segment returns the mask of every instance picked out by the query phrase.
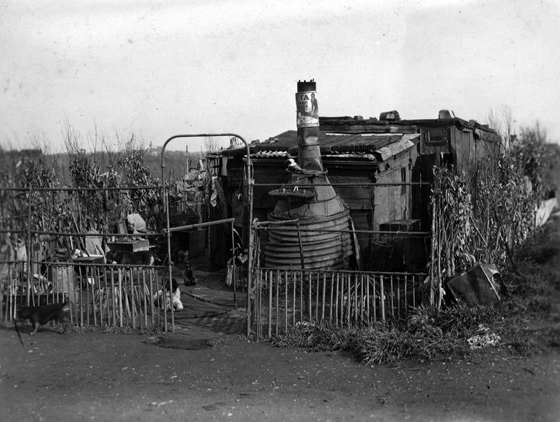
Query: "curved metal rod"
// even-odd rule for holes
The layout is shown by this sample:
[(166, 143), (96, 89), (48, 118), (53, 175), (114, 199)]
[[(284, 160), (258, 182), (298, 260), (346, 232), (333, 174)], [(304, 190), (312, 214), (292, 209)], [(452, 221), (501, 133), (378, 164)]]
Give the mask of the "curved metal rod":
[[(226, 136), (239, 138), (245, 144), (247, 156), (246, 166), (247, 193), (249, 234), (248, 245), (247, 276), (247, 335), (250, 335), (250, 323), (251, 315), (249, 298), (252, 285), (252, 264), (251, 259), (254, 246), (252, 233), (253, 199), (253, 178), (252, 165), (249, 145), (243, 137), (234, 133), (223, 133), (215, 134), (203, 133), (201, 134), (184, 134), (172, 136), (165, 141), (162, 148), (160, 163), (161, 163), (161, 180), (163, 204), (166, 211), (166, 218), (167, 238), (169, 262), (169, 277), (170, 283), (172, 278), (171, 253), (171, 237), (169, 215), (169, 208), (167, 198), (165, 194), (164, 175), (164, 156), (166, 147), (168, 143), (175, 139), (180, 138), (213, 137), (221, 137)], [(167, 332), (167, 318), (165, 314), (165, 329)], [(172, 317), (172, 329), (174, 332), (174, 320)], [(173, 307), (170, 308), (173, 316)], [(232, 243), (233, 241), (233, 231), (232, 229)], [(236, 248), (233, 242), (232, 248)], [(164, 305), (165, 311), (168, 307)]]
[(201, 134), (187, 134), (175, 135), (167, 139), (164, 144), (162, 148), (161, 159), (160, 158), (162, 173), (162, 183), (163, 185), (164, 173), (164, 155), (167, 144), (171, 141), (177, 138), (184, 138), (207, 137), (221, 137), (225, 136), (236, 137), (240, 139), (245, 144), (247, 152), (247, 161), (248, 165), (252, 166), (250, 158), (250, 150), (249, 145), (244, 138), (237, 134), (233, 133), (225, 133), (213, 134), (203, 133)]

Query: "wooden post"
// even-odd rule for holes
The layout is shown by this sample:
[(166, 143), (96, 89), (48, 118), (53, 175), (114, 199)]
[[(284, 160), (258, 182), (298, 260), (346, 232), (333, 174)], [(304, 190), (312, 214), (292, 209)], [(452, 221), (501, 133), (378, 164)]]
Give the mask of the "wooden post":
[(32, 197), (32, 188), (29, 184), (28, 197), (28, 218), (27, 243), (26, 247), (27, 251), (27, 296), (27, 306), (30, 306), (31, 283), (30, 276), (32, 273), (31, 264), (32, 266), (31, 259), (32, 246), (31, 243), (31, 235), (32, 213), (31, 214), (32, 207), (31, 203)]
[(380, 284), (381, 288), (380, 286), (381, 293), (380, 291), (381, 307), (381, 315), (382, 321), (385, 321), (386, 317), (385, 310), (385, 300), (384, 283), (384, 279), (383, 275), (381, 275), (380, 279), (381, 283)]
[(436, 198), (432, 197), (433, 204), (432, 205), (432, 221), (431, 252), (430, 275), (430, 293), (429, 302), (430, 306), (434, 306), (434, 295), (433, 290), (436, 282), (435, 279), (435, 250), (437, 242), (437, 237), (436, 232), (437, 228), (436, 224), (437, 214)]

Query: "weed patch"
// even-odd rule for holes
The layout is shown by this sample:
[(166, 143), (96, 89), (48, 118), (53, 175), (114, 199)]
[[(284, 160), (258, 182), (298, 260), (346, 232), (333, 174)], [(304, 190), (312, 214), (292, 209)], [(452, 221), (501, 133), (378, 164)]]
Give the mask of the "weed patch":
[(317, 324), (301, 323), (273, 340), (273, 344), (280, 347), (301, 348), (312, 351), (328, 351), (339, 350), (349, 352), (362, 362), (369, 365), (393, 363), (405, 358), (418, 358), (431, 359), (453, 355), (465, 355), (470, 348), (467, 339), (478, 334), (485, 335), (487, 330), (480, 327), (487, 327), (494, 323), (500, 314), (494, 307), (469, 307), (461, 305), (452, 308), (438, 309), (423, 306), (414, 310), (412, 316), (406, 320), (376, 323), (369, 327), (342, 328), (326, 323)]

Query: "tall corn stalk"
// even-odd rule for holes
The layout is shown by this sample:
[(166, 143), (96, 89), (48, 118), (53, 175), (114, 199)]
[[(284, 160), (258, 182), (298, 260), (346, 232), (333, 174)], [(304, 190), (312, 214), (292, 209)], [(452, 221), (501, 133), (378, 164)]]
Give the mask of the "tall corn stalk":
[(529, 140), (505, 149), (495, 156), (489, 156), (473, 164), (460, 175), (453, 169), (434, 167), (434, 182), (431, 200), (433, 241), (430, 268), (430, 305), (440, 307), (442, 303), (444, 282), (459, 273), (477, 264), (492, 263), (502, 268), (507, 265), (515, 266), (513, 252), (535, 229), (535, 214), (542, 190), (539, 162), (539, 147)]

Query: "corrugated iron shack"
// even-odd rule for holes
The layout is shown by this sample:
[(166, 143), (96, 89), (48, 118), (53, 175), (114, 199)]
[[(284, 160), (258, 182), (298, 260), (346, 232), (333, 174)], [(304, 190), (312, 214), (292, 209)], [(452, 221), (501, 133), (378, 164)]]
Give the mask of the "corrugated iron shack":
[[(402, 185), (392, 186), (383, 184), (409, 182), (418, 179), (417, 171), (418, 143), (420, 135), (416, 132), (416, 128), (401, 128), (398, 133), (394, 127), (386, 126), (377, 133), (349, 134), (326, 133), (322, 132), (319, 138), (322, 159), (330, 181), (338, 194), (348, 205), (355, 230), (379, 230), (382, 224), (397, 221), (417, 219), (418, 209), (413, 204), (413, 190), (411, 185)], [(297, 131), (287, 131), (260, 143), (253, 143), (250, 147), (254, 169), (255, 185), (254, 189), (253, 214), (259, 221), (266, 221), (269, 213), (275, 206), (277, 200), (269, 195), (270, 191), (289, 182), (291, 176), (286, 170), (288, 157), (297, 157)], [(244, 149), (234, 148), (222, 151), (219, 155), (214, 157), (214, 166), (219, 167), (220, 181), (229, 213), (241, 223), (242, 201), (242, 178)], [(376, 237), (366, 233), (359, 233), (357, 237), (362, 250), (368, 250), (377, 241)], [(265, 231), (260, 242), (267, 243), (267, 235)], [(379, 187), (372, 186), (373, 183), (381, 183)]]
[[(398, 112), (381, 113), (380, 118), (342, 117), (320, 117), (320, 129), (319, 144), (324, 167), (337, 193), (347, 204), (354, 227), (358, 231), (399, 231), (399, 236), (365, 233), (357, 233), (364, 268), (375, 270), (424, 270), (429, 243), (429, 236), (402, 235), (406, 232), (429, 231), (431, 226), (429, 211), (430, 187), (420, 183), (432, 181), (432, 168), (435, 163), (453, 165), (460, 170), (497, 147), (495, 132), (483, 125), (451, 116), (449, 112), (443, 110), (437, 119), (400, 120)], [(288, 183), (291, 175), (286, 170), (288, 157), (297, 158), (297, 131), (289, 130), (262, 142), (256, 141), (250, 144), (251, 157), (254, 167), (254, 188), (253, 217), (265, 222), (269, 213), (275, 206), (277, 200), (269, 195), (270, 191)], [(230, 148), (208, 158), (224, 196), (226, 215), (237, 219), (240, 231), (242, 226), (243, 194), (243, 159), (247, 150), (233, 144)], [(262, 232), (260, 242), (267, 243), (267, 233)]]

